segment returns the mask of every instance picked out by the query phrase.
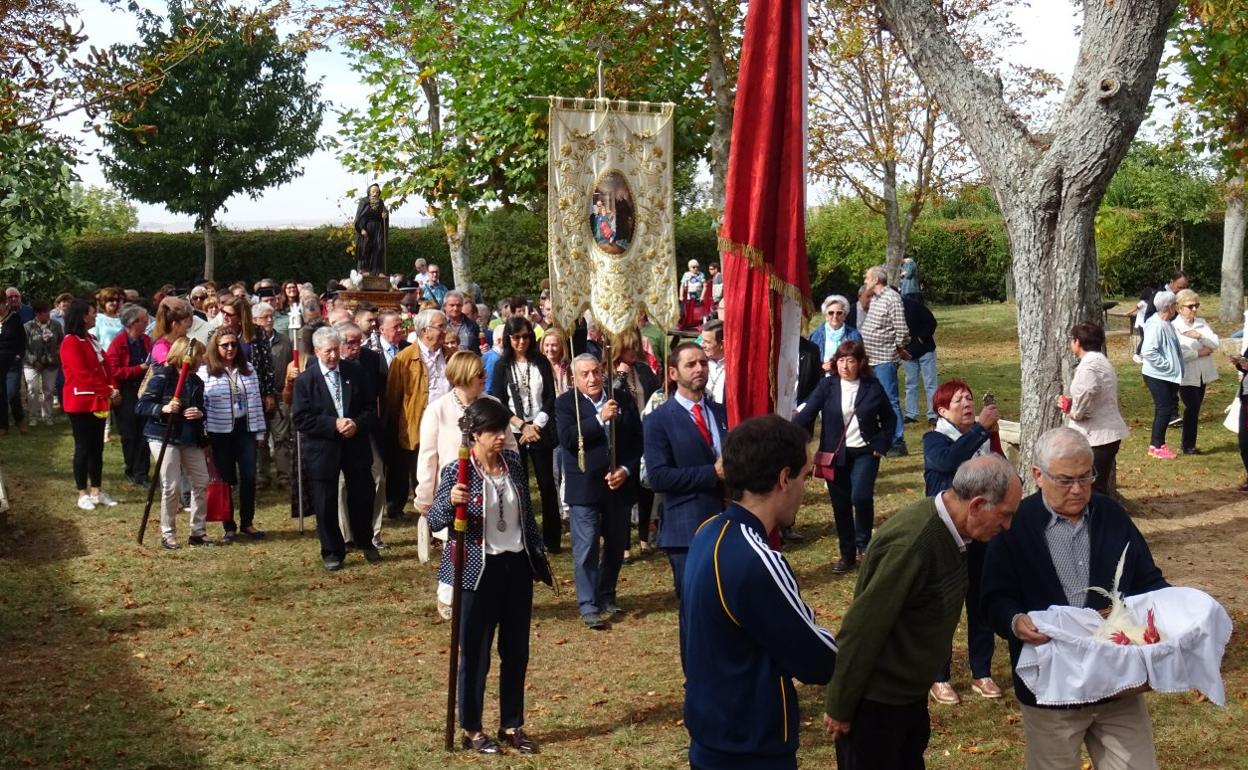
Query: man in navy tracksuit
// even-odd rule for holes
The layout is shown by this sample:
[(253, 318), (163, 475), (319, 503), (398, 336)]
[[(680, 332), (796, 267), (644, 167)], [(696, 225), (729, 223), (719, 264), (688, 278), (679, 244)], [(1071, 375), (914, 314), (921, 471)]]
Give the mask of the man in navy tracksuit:
[(834, 670), (837, 647), (831, 632), (816, 625), (814, 614), (801, 598), (794, 575), (783, 556), (768, 547), (768, 531), (793, 524), (811, 468), (805, 430), (774, 415), (748, 419), (727, 435), (722, 454), (725, 482), (734, 500), (725, 512), (707, 520), (693, 538), (686, 562), (680, 612), (687, 643), (684, 667), (686, 677), (685, 722), (691, 738), (690, 765), (697, 770), (793, 770), (796, 766), (799, 722), (798, 701), (792, 678), (811, 684), (827, 684)]

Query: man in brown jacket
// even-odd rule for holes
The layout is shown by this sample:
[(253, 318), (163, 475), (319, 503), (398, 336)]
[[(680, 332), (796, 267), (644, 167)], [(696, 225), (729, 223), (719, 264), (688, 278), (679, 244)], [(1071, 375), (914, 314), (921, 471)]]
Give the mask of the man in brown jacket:
[(415, 481), (421, 419), (427, 405), (450, 390), (445, 374), (446, 361), (442, 353), (441, 342), (447, 326), (446, 318), (440, 311), (431, 309), (420, 312), (414, 319), (414, 329), (419, 339), (394, 357), (387, 376), (385, 404), (386, 444), (389, 450), (386, 460), (386, 484), (387, 514), (391, 519), (405, 519), (404, 509)]

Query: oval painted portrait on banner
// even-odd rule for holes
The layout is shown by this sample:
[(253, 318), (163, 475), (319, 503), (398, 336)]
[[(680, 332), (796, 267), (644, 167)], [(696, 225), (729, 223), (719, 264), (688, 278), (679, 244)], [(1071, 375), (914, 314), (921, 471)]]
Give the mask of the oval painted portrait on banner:
[(625, 178), (620, 172), (608, 171), (599, 178), (591, 198), (589, 217), (591, 230), (597, 247), (605, 253), (616, 255), (626, 253), (631, 243), (635, 228), (635, 220), (632, 193)]

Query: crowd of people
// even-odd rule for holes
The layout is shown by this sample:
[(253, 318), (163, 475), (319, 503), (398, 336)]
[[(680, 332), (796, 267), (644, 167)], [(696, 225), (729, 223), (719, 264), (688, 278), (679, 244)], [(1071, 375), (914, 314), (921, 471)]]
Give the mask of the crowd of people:
[[(1080, 322), (1068, 334), (1077, 365), (1069, 393), (1057, 400), (1069, 426), (1043, 435), (1032, 475), (1040, 491), (1023, 500), (1019, 476), (1004, 458), (997, 406), (960, 379), (937, 382), (936, 319), (924, 301), (914, 260), (903, 263), (897, 288), (882, 265), (868, 269), (854, 300), (835, 293), (822, 302), (823, 321), (802, 341), (796, 414), (751, 419), (728, 429), (724, 324), (716, 317), (724, 286), (716, 265), (707, 279), (693, 261), (679, 287), (688, 332), (669, 336), (641, 313), (635, 328), (607, 337), (588, 316), (568, 333), (554, 325), (548, 293), (485, 304), (479, 286), (448, 290), (437, 266), (422, 260), (390, 282), (403, 293), (398, 310), (347, 299), (348, 282), (331, 282), (324, 293), (293, 280), (163, 287), (150, 298), (117, 288), (26, 305), (18, 289), (8, 288), (0, 324), (1, 431), (52, 421), (60, 410), (72, 425), (77, 506), (85, 511), (118, 503), (104, 488), (103, 450), (110, 430), (120, 436), (126, 482), (145, 487), (158, 474), (162, 548), (201, 547), (266, 537), (256, 520), (258, 489), (289, 487), (291, 517), (314, 517), (324, 569), (341, 570), (351, 549), (372, 564), (383, 560), (385, 523), (416, 517), (420, 557), (427, 561), (434, 539), (445, 539), (457, 505), (469, 508), (462, 592), (459, 722), (464, 746), (482, 754), (540, 750), (523, 728), (533, 581), (552, 582), (548, 558), (570, 545), (576, 610), (586, 630), (601, 631), (628, 619), (618, 580), (624, 563), (658, 549), (670, 565), (686, 682), (686, 716), (693, 767), (794, 767), (799, 725), (792, 679), (828, 685), (825, 725), (837, 739), (841, 767), (920, 767), (928, 733), (927, 701), (954, 706), (962, 699), (951, 683), (953, 635), (965, 606), (971, 690), (985, 699), (1004, 697), (991, 672), (995, 635), (1007, 640), (1013, 665), (1023, 642), (1044, 643), (1026, 613), (1060, 603), (1099, 608), (1105, 601), (1086, 589), (1103, 584), (1124, 544), (1132, 543), (1129, 593), (1165, 585), (1139, 533), (1113, 495), (1116, 455), (1126, 432), (1102, 326)], [(1182, 399), (1182, 452), (1195, 454), (1198, 414), (1220, 340), (1197, 313), (1200, 300), (1178, 274), (1140, 306), (1142, 374), (1156, 405), (1149, 455), (1171, 460), (1164, 435)], [(1041, 707), (1015, 676), (1027, 737), (1028, 767), (1075, 768), (1085, 740), (1098, 768), (1155, 766), (1146, 708), (1138, 698), (1058, 711)], [(783, 540), (803, 538), (795, 519), (808, 478), (825, 480), (839, 547), (831, 573), (859, 572), (855, 599), (837, 636), (818, 626), (778, 548)], [(924, 500), (875, 527), (875, 484), (883, 460), (908, 454), (903, 427), (923, 420)], [(498, 634), (500, 723), (494, 738), (481, 725), (486, 673)], [(442, 547), (434, 596), (439, 612), (450, 618), (454, 574), (450, 550)], [(209, 487), (216, 480), (232, 490), (218, 538), (208, 531)], [(471, 447), (469, 482), (459, 484), (455, 460), (462, 444)], [(1100, 733), (1112, 710), (1117, 741)], [(1241, 450), (1248, 470), (1248, 430), (1241, 421)], [(179, 540), (176, 522), (189, 514), (188, 539)], [(818, 451), (807, 451), (819, 421)]]

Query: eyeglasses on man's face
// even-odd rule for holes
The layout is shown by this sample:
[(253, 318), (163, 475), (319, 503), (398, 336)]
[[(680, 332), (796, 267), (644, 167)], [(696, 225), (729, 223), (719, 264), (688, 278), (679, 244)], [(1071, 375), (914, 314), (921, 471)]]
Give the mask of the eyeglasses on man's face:
[(1067, 489), (1077, 486), (1081, 486), (1086, 489), (1097, 479), (1097, 472), (1094, 470), (1088, 475), (1080, 477), (1054, 476), (1044, 471), (1040, 471), (1045, 477), (1058, 486)]

